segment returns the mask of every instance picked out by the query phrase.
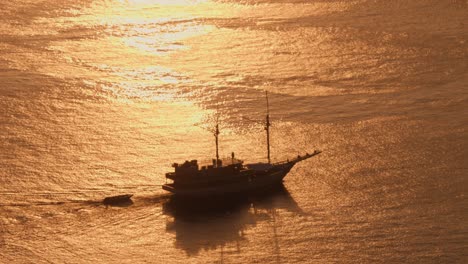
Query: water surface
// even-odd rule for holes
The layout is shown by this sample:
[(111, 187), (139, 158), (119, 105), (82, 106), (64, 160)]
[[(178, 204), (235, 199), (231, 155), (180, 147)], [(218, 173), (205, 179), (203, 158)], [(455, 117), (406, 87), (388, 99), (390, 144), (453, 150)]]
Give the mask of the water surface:
[[(468, 110), (468, 3), (464, 1), (401, 0), (393, 1), (149, 1), (139, 0), (123, 1), (83, 0), (75, 2), (15, 0), (3, 3), (0, 13), (0, 262), (37, 263), (123, 262), (202, 263), (292, 263), (375, 262), (462, 263), (467, 262)], [(233, 151), (247, 162), (266, 161), (265, 137), (262, 122), (265, 114), (264, 90), (269, 90), (272, 122), (272, 158), (277, 162), (318, 148), (324, 153), (296, 165), (285, 179), (284, 187), (271, 193), (214, 204), (180, 205), (160, 189), (171, 164), (189, 159), (210, 159), (215, 153), (211, 130), (217, 113), (221, 120), (220, 149), (224, 157)], [(119, 207), (105, 207), (99, 203), (105, 196), (134, 192), (133, 203)]]

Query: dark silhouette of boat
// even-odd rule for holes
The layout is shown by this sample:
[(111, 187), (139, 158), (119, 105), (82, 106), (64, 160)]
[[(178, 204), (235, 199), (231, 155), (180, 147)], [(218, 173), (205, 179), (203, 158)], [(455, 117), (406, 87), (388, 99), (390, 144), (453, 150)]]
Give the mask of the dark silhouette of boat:
[(217, 123), (214, 132), (216, 147), (216, 159), (212, 159), (212, 164), (207, 166), (199, 166), (197, 160), (186, 161), (182, 164), (173, 163), (175, 171), (166, 173), (166, 179), (173, 182), (162, 185), (162, 188), (179, 196), (185, 197), (223, 196), (256, 191), (270, 188), (275, 185), (281, 184), (284, 178), (296, 163), (310, 158), (322, 152), (317, 150), (310, 154), (300, 155), (293, 159), (275, 163), (271, 163), (270, 154), (270, 125), (268, 95), (266, 92), (267, 106), (267, 111), (265, 127), (267, 139), (267, 151), (268, 163), (256, 163), (244, 165), (242, 160), (236, 159), (233, 152), (229, 161), (219, 159), (218, 146), (219, 127)]
[(131, 203), (131, 197), (134, 195), (132, 194), (126, 194), (122, 195), (111, 196), (104, 198), (103, 203), (103, 204), (110, 205), (119, 205), (129, 203)]

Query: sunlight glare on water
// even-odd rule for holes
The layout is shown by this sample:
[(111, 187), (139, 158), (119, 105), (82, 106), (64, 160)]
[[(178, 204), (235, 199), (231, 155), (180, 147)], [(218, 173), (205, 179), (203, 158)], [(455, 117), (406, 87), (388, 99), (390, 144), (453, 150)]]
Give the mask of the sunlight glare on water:
[[(275, 0), (215, 1), (84, 0), (69, 2), (54, 0), (15, 0), (2, 3), (0, 22), (0, 262), (11, 263), (218, 263), (389, 263), (466, 263), (467, 219), (467, 151), (468, 15), (467, 2), (450, 0), (383, 1), (279, 1)], [(265, 89), (269, 91), (272, 161), (276, 163), (319, 148), (322, 154), (297, 164), (286, 177), (283, 187), (268, 193), (209, 203), (182, 204), (161, 189), (165, 173), (173, 170), (171, 163), (195, 159), (208, 162), (215, 154), (213, 129), (219, 117), (221, 157), (230, 156), (232, 152), (247, 163), (267, 161), (264, 121), (266, 113)], [(104, 206), (101, 202), (105, 196), (131, 193), (133, 202), (120, 206)]]

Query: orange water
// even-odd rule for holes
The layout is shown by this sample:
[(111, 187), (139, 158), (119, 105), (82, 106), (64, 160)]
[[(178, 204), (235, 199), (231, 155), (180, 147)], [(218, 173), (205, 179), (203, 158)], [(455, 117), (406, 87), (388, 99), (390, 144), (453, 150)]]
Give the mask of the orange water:
[[(15, 0), (2, 3), (0, 17), (0, 262), (37, 263), (143, 263), (249, 263), (343, 263), (410, 262), (463, 263), (467, 261), (468, 109), (468, 5), (466, 1), (379, 1), (154, 1), (134, 0), (122, 1), (84, 0), (72, 2)], [(214, 157), (214, 138), (210, 130), (218, 113), (221, 120), (220, 151), (223, 157), (233, 152), (247, 162), (266, 161), (265, 133), (261, 122), (265, 115), (264, 89), (269, 91), (272, 123), (271, 132), (273, 162), (318, 149), (324, 153), (296, 165), (285, 179), (285, 190), (211, 208), (201, 204), (192, 208), (172, 206), (171, 199), (160, 188), (172, 163), (192, 159), (206, 160)], [(98, 202), (106, 196), (133, 192), (133, 205), (106, 208)]]

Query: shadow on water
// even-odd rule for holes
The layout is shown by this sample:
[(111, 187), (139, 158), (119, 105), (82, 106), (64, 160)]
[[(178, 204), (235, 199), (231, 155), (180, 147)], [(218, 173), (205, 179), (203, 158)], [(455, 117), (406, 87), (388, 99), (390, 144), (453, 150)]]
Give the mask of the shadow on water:
[[(163, 214), (172, 217), (166, 221), (166, 231), (175, 234), (175, 247), (185, 251), (187, 255), (191, 256), (196, 255), (202, 250), (215, 250), (220, 249), (222, 257), (224, 254), (241, 253), (240, 243), (245, 240), (244, 231), (263, 222), (273, 222), (274, 225), (276, 211), (279, 209), (291, 212), (301, 216), (303, 212), (283, 185), (267, 192), (259, 193), (236, 198), (201, 199), (193, 200), (187, 200), (178, 198), (173, 196), (163, 203)], [(271, 235), (275, 237), (275, 251), (278, 257), (280, 249), (276, 240), (276, 226)]]
[[(122, 208), (131, 206), (135, 203), (131, 200), (127, 200), (129, 201), (126, 201), (115, 203), (106, 204), (108, 203), (102, 203), (106, 208), (111, 207), (122, 207)], [(99, 204), (101, 204), (100, 202)]]

